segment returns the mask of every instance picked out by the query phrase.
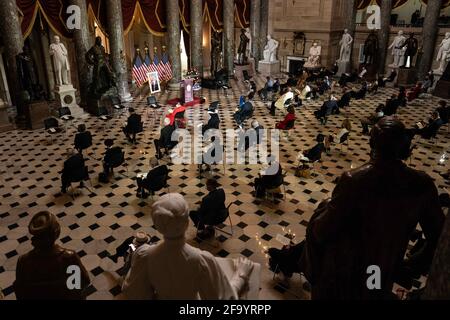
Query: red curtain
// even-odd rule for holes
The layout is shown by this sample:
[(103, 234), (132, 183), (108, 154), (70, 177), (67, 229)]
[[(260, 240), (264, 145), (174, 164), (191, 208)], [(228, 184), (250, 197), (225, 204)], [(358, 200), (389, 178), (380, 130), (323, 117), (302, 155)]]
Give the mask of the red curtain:
[(205, 4), (205, 12), (208, 16), (210, 22), (212, 26), (215, 31), (222, 31), (223, 23), (223, 2), (219, 0), (204, 0)]
[(30, 34), (36, 19), (40, 15), (41, 19), (45, 19), (54, 32), (64, 37), (71, 37), (70, 33), (66, 27), (65, 23), (68, 17), (66, 10), (68, 5), (67, 0), (54, 0), (50, 1), (46, 0), (15, 0), (21, 15), (22, 20), (21, 25), (22, 32), (26, 38)]
[(250, 0), (236, 0), (235, 3), (235, 14), (237, 18), (238, 27), (243, 28), (248, 28), (250, 25)]
[[(69, 0), (16, 0), (17, 5), (21, 13), (21, 27), (24, 35), (28, 37), (39, 13), (43, 19), (45, 19), (53, 30), (60, 35), (69, 38), (73, 35), (67, 29), (65, 24), (68, 17), (66, 10), (69, 5)], [(131, 28), (135, 14), (142, 15), (144, 23), (149, 31), (156, 35), (161, 36), (166, 30), (166, 2), (163, 0), (121, 0), (122, 5), (123, 23), (124, 30), (127, 31)], [(208, 17), (214, 30), (221, 31), (223, 27), (223, 0), (203, 0), (204, 12)], [(236, 27), (248, 27), (250, 19), (250, 0), (235, 0)], [(95, 17), (99, 25), (103, 30), (107, 29), (105, 6), (108, 0), (86, 0), (87, 8), (91, 10)], [(190, 0), (179, 0), (181, 25), (183, 26), (184, 31), (189, 32), (190, 18)]]

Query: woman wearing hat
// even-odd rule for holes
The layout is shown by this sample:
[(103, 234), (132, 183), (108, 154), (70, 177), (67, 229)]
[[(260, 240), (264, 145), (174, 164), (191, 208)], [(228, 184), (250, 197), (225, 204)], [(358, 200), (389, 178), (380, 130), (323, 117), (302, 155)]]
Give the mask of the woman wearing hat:
[[(90, 281), (88, 273), (76, 252), (61, 247), (55, 243), (60, 235), (60, 226), (55, 216), (48, 212), (40, 212), (33, 217), (30, 222), (28, 228), (31, 235), (33, 249), (27, 253), (19, 257), (16, 270), (16, 280), (14, 284), (15, 293), (18, 300), (29, 300), (33, 299), (54, 300), (74, 300), (85, 299), (84, 289), (89, 285)], [(80, 288), (69, 289), (67, 284), (71, 282), (70, 276), (75, 274), (70, 271), (69, 267), (78, 266), (80, 273), (80, 277), (79, 282)], [(76, 283), (75, 278), (73, 283)]]
[(122, 291), (128, 299), (141, 300), (153, 299), (168, 300), (219, 300), (238, 299), (240, 294), (248, 284), (249, 277), (254, 265), (248, 260), (240, 259), (235, 262), (235, 271), (230, 281), (213, 256), (208, 252), (193, 247), (186, 243), (185, 233), (189, 224), (189, 206), (181, 194), (168, 194), (161, 197), (159, 201), (154, 203), (152, 209), (152, 217), (155, 227), (163, 236), (163, 241), (153, 246), (144, 244), (136, 250), (133, 256), (130, 270), (122, 286)]

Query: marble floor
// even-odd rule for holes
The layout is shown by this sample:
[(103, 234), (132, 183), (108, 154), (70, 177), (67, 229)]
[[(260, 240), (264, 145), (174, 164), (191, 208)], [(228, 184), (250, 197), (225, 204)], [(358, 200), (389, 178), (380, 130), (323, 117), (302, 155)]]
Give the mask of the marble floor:
[[(148, 159), (154, 155), (153, 139), (159, 137), (160, 124), (168, 106), (155, 113), (146, 109), (146, 93), (136, 92), (134, 102), (127, 104), (142, 114), (146, 131), (139, 135), (137, 146), (128, 145), (120, 129), (126, 120), (127, 112), (123, 112), (106, 124), (92, 116), (74, 122), (65, 133), (58, 135), (50, 145), (45, 130), (26, 131), (20, 130), (0, 134), (0, 287), (6, 299), (15, 299), (13, 284), (18, 256), (31, 249), (27, 226), (32, 215), (42, 210), (47, 210), (57, 215), (62, 227), (60, 244), (78, 252), (91, 277), (88, 299), (121, 299), (121, 261), (116, 264), (108, 257), (121, 242), (139, 230), (147, 231), (157, 242), (161, 236), (154, 230), (150, 212), (151, 199), (142, 201), (136, 197), (136, 174), (148, 171)], [(281, 139), (279, 147), (282, 166), (287, 173), (285, 181), (286, 200), (273, 202), (254, 198), (252, 183), (261, 168), (257, 165), (228, 165), (213, 172), (226, 191), (227, 203), (235, 203), (231, 208), (231, 219), (233, 223), (233, 236), (219, 234), (217, 240), (199, 243), (194, 239), (196, 231), (191, 224), (187, 236), (189, 243), (223, 257), (233, 258), (243, 256), (262, 264), (260, 299), (309, 299), (309, 286), (300, 276), (295, 276), (288, 291), (280, 287), (267, 267), (268, 260), (264, 250), (269, 247), (281, 248), (282, 244), (276, 240), (277, 235), (295, 234), (294, 243), (303, 240), (308, 222), (318, 203), (329, 196), (334, 188), (334, 181), (345, 171), (365, 163), (369, 158), (369, 138), (361, 134), (360, 120), (373, 112), (378, 103), (383, 103), (395, 90), (387, 87), (361, 101), (355, 101), (339, 115), (332, 116), (324, 127), (315, 118), (313, 113), (323, 102), (323, 98), (309, 102), (297, 111), (297, 124), (289, 139)], [(94, 145), (87, 151), (92, 193), (84, 189), (74, 200), (69, 194), (60, 194), (60, 173), (67, 150), (72, 146), (77, 123), (85, 123), (94, 137)], [(351, 120), (353, 128), (348, 149), (333, 148), (331, 155), (326, 155), (309, 180), (294, 176), (297, 152), (313, 146), (317, 133), (329, 134), (336, 131), (346, 116)], [(450, 153), (449, 133), (446, 126), (439, 133), (435, 144), (417, 140), (410, 166), (430, 173), (441, 193), (448, 186), (439, 174), (448, 168), (448, 161), (439, 162), (443, 155)], [(199, 178), (195, 165), (175, 165), (170, 163), (170, 191), (184, 194), (192, 209), (196, 207), (206, 191), (205, 177)], [(240, 95), (248, 91), (242, 82), (232, 81), (229, 92), (204, 90), (200, 93), (210, 101), (221, 100), (220, 115), (223, 129), (236, 127), (232, 117)], [(126, 151), (126, 165), (115, 173), (115, 178), (106, 184), (98, 183), (98, 174), (102, 169), (101, 161), (105, 138), (112, 138)], [(399, 110), (399, 116), (409, 127), (420, 120), (427, 120), (440, 99), (431, 97)], [(272, 128), (280, 118), (270, 116), (263, 101), (256, 100), (254, 117), (267, 128)], [(206, 105), (189, 109), (187, 113), (191, 121), (195, 108), (201, 108), (200, 119), (207, 120)], [(164, 92), (157, 99), (162, 104), (175, 97), (175, 93)], [(263, 77), (256, 79), (260, 88), (263, 84)], [(419, 279), (414, 285), (423, 285), (423, 279)], [(228, 224), (224, 229), (231, 230)]]

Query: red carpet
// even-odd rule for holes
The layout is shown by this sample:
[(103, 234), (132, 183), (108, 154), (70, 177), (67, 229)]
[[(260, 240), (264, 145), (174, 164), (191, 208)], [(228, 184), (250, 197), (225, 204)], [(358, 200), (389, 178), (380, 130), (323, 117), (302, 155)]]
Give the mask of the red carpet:
[[(197, 97), (195, 97), (193, 101), (185, 104), (184, 107), (193, 107), (201, 104), (201, 98)], [(176, 104), (181, 102), (181, 99), (179, 98), (174, 98), (176, 99), (172, 99), (167, 102), (168, 105), (172, 105), (175, 106)]]

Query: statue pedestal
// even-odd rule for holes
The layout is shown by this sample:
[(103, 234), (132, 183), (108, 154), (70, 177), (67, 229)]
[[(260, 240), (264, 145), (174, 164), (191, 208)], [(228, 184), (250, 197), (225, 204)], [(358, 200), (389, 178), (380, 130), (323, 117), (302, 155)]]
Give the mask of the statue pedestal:
[(0, 98), (0, 132), (5, 132), (10, 131), (14, 129), (14, 126), (10, 123), (8, 114), (7, 110), (7, 106)]
[(42, 101), (36, 102), (31, 103), (26, 106), (26, 114), (27, 126), (32, 130), (44, 128), (44, 120), (51, 116), (49, 107), (46, 101)]
[(270, 62), (263, 61), (259, 61), (258, 70), (260, 74), (268, 76), (279, 74), (281, 69), (281, 65), (280, 61)]
[(337, 62), (338, 66), (338, 71), (336, 75), (339, 77), (343, 74), (346, 73), (350, 72), (350, 62), (348, 61), (346, 62)]
[(397, 82), (398, 86), (410, 86), (415, 84), (417, 79), (417, 70), (414, 68), (399, 68), (398, 71), (398, 75)]
[(84, 113), (83, 109), (77, 105), (76, 98), (75, 94), (77, 90), (71, 85), (67, 85), (57, 86), (55, 90), (56, 98), (60, 103), (61, 107), (67, 107), (70, 109), (71, 113), (74, 118), (79, 118), (83, 117)]
[(450, 99), (450, 81), (440, 79), (437, 83), (434, 91), (434, 95), (441, 98), (446, 99)]
[(240, 80), (244, 81), (245, 79), (244, 75), (244, 71), (248, 71), (247, 72), (250, 77), (253, 77), (254, 75), (254, 69), (251, 64), (246, 64), (248, 65), (235, 65), (235, 75), (238, 80)]

